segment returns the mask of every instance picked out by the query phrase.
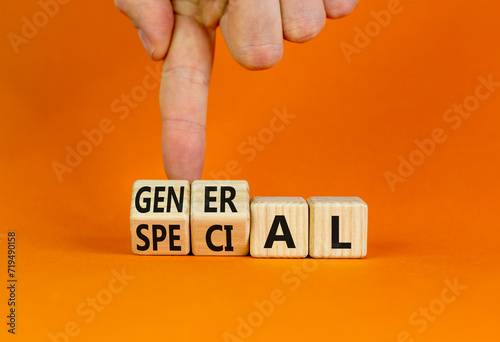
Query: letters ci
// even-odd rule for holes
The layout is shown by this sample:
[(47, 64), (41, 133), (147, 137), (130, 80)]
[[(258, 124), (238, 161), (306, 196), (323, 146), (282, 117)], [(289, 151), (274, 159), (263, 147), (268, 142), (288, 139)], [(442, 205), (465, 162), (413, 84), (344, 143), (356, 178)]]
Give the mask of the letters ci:
[[(208, 247), (213, 251), (219, 252), (224, 250), (227, 251), (234, 251), (234, 249), (232, 245), (232, 241), (231, 232), (233, 230), (233, 226), (231, 225), (224, 225), (224, 228), (220, 225), (213, 225), (207, 230), (206, 237), (206, 242)], [(216, 230), (222, 231), (223, 229), (226, 231), (226, 242), (227, 244), (225, 248), (222, 246), (215, 246), (212, 241), (211, 239), (212, 233)]]

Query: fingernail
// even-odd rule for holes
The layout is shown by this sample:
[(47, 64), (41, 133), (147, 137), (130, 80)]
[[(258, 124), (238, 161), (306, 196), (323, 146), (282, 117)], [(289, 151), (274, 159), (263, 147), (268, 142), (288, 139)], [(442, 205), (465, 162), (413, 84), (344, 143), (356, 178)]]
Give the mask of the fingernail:
[(144, 47), (151, 58), (152, 58), (155, 49), (153, 45), (147, 36), (143, 31), (142, 29), (138, 29), (138, 33), (142, 42)]

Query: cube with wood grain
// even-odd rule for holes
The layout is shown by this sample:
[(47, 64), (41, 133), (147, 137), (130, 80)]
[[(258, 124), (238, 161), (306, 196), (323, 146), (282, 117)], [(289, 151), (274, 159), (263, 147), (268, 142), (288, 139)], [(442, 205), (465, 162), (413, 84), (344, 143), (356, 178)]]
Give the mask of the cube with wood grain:
[(300, 197), (254, 197), (251, 201), (251, 225), (250, 252), (253, 257), (274, 258), (305, 258), (308, 254), (308, 206), (305, 200)]
[(311, 197), (307, 199), (310, 209), (309, 240), (309, 253), (312, 258), (362, 258), (366, 256), (367, 252), (367, 227), (368, 207), (366, 203), (357, 197)]
[(131, 207), (130, 222), (132, 249), (134, 253), (146, 255), (187, 255), (190, 250), (190, 231), (189, 227), (190, 217), (190, 185), (188, 181), (178, 180), (139, 180), (134, 183)]
[(192, 251), (194, 255), (235, 256), (247, 255), (249, 251), (250, 217), (249, 204), (249, 187), (247, 181), (205, 181), (197, 180), (192, 183), (191, 200), (191, 229)]

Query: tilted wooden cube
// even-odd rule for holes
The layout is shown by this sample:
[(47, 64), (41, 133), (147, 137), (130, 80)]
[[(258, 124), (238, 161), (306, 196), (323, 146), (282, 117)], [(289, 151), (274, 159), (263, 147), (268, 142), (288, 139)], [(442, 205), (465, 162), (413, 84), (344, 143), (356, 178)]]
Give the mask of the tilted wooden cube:
[(131, 208), (130, 221), (132, 247), (133, 253), (147, 255), (187, 255), (190, 250), (190, 233), (189, 229), (190, 211), (190, 186), (188, 181), (176, 180), (139, 180), (134, 183)]
[(194, 181), (192, 185), (191, 214), (191, 229), (192, 249), (193, 255), (211, 255), (224, 256), (247, 255), (249, 250), (250, 219), (249, 202), (249, 189), (247, 181)]
[(308, 206), (305, 200), (299, 197), (254, 197), (251, 201), (251, 225), (250, 252), (253, 257), (282, 258), (302, 258), (307, 256), (308, 252)]
[(367, 223), (368, 207), (366, 203), (357, 197), (312, 197), (307, 200), (310, 207), (310, 228), (309, 253), (311, 257), (318, 258), (361, 258), (367, 255)]

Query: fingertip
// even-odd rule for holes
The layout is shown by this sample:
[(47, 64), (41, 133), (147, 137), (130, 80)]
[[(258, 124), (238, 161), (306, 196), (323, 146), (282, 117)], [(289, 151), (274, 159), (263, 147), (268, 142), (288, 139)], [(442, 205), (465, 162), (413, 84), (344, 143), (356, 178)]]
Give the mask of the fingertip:
[[(187, 132), (183, 129), (173, 127), (177, 124), (171, 124), (164, 128), (163, 139), (163, 147), (162, 145), (164, 168), (168, 179), (178, 179), (192, 181), (197, 180), (201, 178), (204, 160), (205, 150), (205, 134), (204, 129), (199, 128), (194, 131)], [(186, 124), (180, 124), (184, 126)]]
[(281, 60), (283, 53), (283, 44), (267, 44), (269, 45), (248, 46), (239, 48), (237, 52), (232, 55), (239, 64), (247, 69), (252, 70), (263, 70), (271, 68), (277, 64)]
[(300, 0), (281, 0), (281, 11), (283, 26), (283, 35), (286, 40), (296, 43), (304, 43), (316, 37), (324, 27), (326, 20), (325, 6), (323, 0), (308, 0), (307, 2)]
[(138, 28), (137, 31), (140, 38), (146, 51), (151, 58), (154, 59), (155, 51), (155, 47), (147, 35), (142, 29)]
[(235, 61), (245, 68), (251, 70), (261, 70), (268, 69), (274, 66), (281, 60), (283, 53), (283, 33), (279, 1), (275, 1), (261, 0), (257, 1), (251, 0), (238, 1), (229, 2), (228, 10), (222, 17), (220, 23), (221, 31), (229, 50)]
[(146, 51), (153, 60), (162, 60), (165, 56), (169, 48), (174, 22), (173, 11), (170, 1), (156, 0), (115, 0), (116, 7), (128, 17), (129, 17), (133, 25), (137, 30)]
[(338, 19), (344, 17), (348, 15), (353, 11), (357, 4), (359, 0), (324, 0), (325, 7), (326, 13), (328, 18), (333, 19)]

